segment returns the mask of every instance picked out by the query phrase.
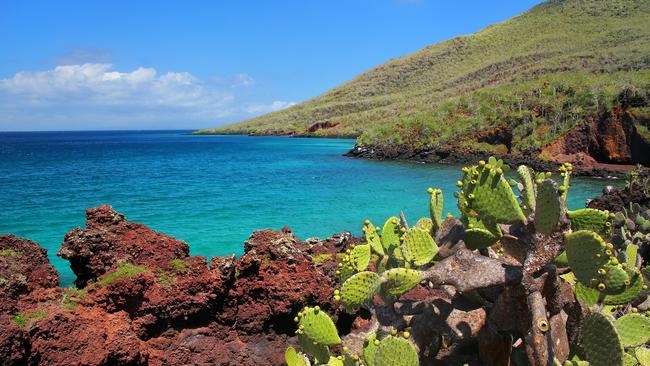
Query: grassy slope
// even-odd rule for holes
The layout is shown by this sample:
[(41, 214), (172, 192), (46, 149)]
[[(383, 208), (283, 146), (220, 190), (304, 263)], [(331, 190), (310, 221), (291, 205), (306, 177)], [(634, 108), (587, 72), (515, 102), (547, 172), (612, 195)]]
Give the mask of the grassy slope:
[[(522, 102), (530, 108), (538, 108), (537, 102), (559, 106), (562, 116), (561, 126), (554, 126), (550, 134), (535, 137), (538, 141), (519, 141), (529, 136), (522, 136), (515, 144), (536, 146), (570, 127), (578, 118), (603, 102), (610, 102), (619, 89), (631, 83), (650, 93), (650, 74), (641, 71), (650, 69), (650, 0), (562, 0), (543, 3), (516, 17), (488, 27), (473, 35), (457, 37), (425, 48), (409, 55), (389, 61), (322, 95), (288, 109), (217, 129), (202, 130), (198, 133), (302, 134), (316, 122), (328, 122), (337, 126), (308, 133), (317, 136), (358, 136), (362, 144), (435, 144), (459, 137), (468, 126), (475, 129), (494, 125), (501, 118), (512, 118), (511, 114), (522, 113)], [(529, 134), (554, 118), (544, 114), (533, 113), (534, 126), (518, 133)], [(581, 91), (578, 99), (572, 92), (562, 94), (562, 87)], [(570, 98), (570, 109), (563, 104)]]

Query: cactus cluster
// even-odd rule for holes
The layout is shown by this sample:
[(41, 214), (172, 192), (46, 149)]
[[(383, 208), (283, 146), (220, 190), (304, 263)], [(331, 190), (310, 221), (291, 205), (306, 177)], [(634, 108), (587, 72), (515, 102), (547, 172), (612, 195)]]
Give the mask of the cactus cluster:
[[(304, 354), (289, 347), (286, 358), (288, 365), (394, 365), (419, 365), (421, 357), (435, 355), (442, 342), (442, 328), (410, 335), (416, 323), (437, 324), (439, 315), (432, 301), (403, 300), (402, 296), (420, 284), (428, 288), (454, 287), (456, 296), (481, 304), (487, 313), (485, 325), (479, 334), (479, 353), (484, 357), (497, 357), (485, 362), (520, 364), (543, 365), (650, 365), (650, 352), (646, 346), (650, 340), (650, 302), (646, 284), (650, 268), (644, 267), (643, 244), (636, 233), (643, 232), (648, 215), (636, 206), (621, 214), (593, 209), (568, 210), (566, 204), (571, 181), (572, 165), (564, 164), (559, 168), (560, 178), (554, 178), (550, 172), (536, 172), (522, 165), (514, 173), (502, 160), (490, 159), (465, 168), (455, 194), (461, 216), (443, 218), (443, 195), (440, 189), (428, 189), (430, 217), (420, 219), (410, 227), (403, 214), (388, 218), (381, 228), (366, 219), (362, 227), (366, 242), (346, 248), (336, 272), (341, 285), (332, 295), (342, 310), (354, 314), (362, 308), (371, 315), (370, 324), (365, 330), (339, 336), (331, 318), (317, 307), (304, 309), (296, 316), (298, 341)], [(509, 341), (506, 356), (485, 356), (503, 349), (503, 338)], [(330, 354), (329, 347), (337, 351), (338, 355)]]

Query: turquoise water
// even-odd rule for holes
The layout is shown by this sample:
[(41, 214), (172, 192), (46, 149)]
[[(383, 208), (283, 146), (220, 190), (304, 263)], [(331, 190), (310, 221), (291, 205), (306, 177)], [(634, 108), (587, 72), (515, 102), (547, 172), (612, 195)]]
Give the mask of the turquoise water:
[[(364, 219), (369, 218), (377, 223), (403, 210), (412, 221), (428, 214), (426, 189), (431, 186), (443, 188), (445, 195), (445, 209), (455, 214), (456, 208), (452, 193), (460, 173), (459, 167), (371, 161), (348, 158), (341, 156), (353, 146), (354, 140), (231, 136), (193, 136), (184, 131), (149, 131), (145, 132), (84, 132), (0, 133), (0, 233), (12, 233), (38, 242), (47, 249), (51, 260), (61, 273), (63, 284), (70, 284), (74, 278), (67, 262), (55, 256), (66, 232), (77, 226), (84, 226), (85, 208), (107, 203), (133, 220), (188, 242), (194, 255), (215, 256), (242, 252), (242, 244), (255, 229), (290, 226), (299, 237), (326, 236), (333, 233), (348, 230), (358, 233)], [(598, 194), (606, 183), (602, 180), (575, 179), (571, 192), (571, 208), (583, 207), (585, 200)]]

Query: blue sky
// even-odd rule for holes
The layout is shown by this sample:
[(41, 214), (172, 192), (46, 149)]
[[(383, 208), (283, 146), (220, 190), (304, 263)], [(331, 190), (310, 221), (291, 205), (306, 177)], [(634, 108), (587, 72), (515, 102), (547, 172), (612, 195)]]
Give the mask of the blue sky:
[(223, 1), (25, 1), (0, 0), (0, 130), (46, 130), (195, 128), (216, 126), (287, 107), (316, 96), (374, 66), (456, 35), (473, 33), (490, 24), (504, 20), (524, 11), (539, 2), (530, 0), (490, 1), (479, 0), (446, 2), (434, 0)]

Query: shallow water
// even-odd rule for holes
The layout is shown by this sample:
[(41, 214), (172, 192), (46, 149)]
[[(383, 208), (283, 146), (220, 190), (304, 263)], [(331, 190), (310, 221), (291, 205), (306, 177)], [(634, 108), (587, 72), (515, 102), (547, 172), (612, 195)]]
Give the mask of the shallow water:
[[(428, 214), (428, 187), (441, 187), (445, 193), (445, 210), (453, 213), (457, 212), (452, 194), (460, 174), (459, 167), (410, 163), (366, 161), (341, 156), (354, 145), (354, 140), (273, 137), (221, 136), (192, 136), (186, 131), (0, 133), (0, 233), (12, 233), (38, 242), (47, 249), (51, 260), (61, 273), (64, 286), (70, 284), (74, 278), (67, 262), (55, 256), (66, 232), (75, 227), (84, 225), (85, 209), (105, 203), (110, 204), (128, 218), (188, 242), (193, 255), (215, 256), (243, 252), (243, 243), (254, 229), (291, 227), (299, 237), (325, 236), (348, 229), (358, 234), (363, 220), (368, 217), (377, 224), (402, 210), (413, 221)], [(585, 200), (598, 194), (607, 181), (591, 179), (573, 179), (569, 205), (573, 209), (583, 207)]]

